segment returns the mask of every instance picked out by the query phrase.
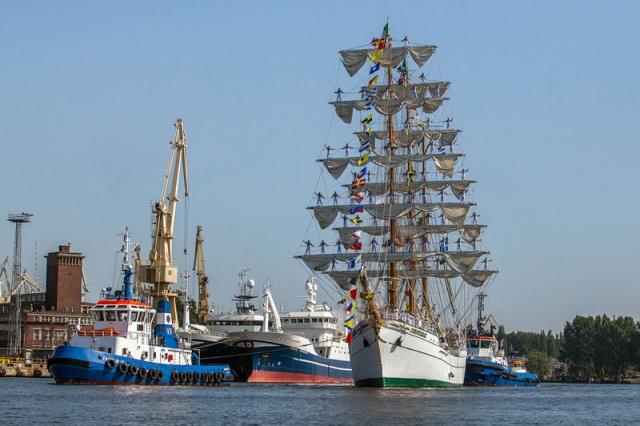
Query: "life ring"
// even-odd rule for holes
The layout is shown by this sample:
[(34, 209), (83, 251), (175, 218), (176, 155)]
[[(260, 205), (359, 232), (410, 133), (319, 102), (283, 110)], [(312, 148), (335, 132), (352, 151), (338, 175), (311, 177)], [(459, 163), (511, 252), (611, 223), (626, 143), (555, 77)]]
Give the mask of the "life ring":
[(156, 375), (158, 381), (162, 381), (164, 376), (164, 374), (162, 370), (157, 370)]
[(157, 379), (157, 374), (156, 370), (152, 369), (151, 368), (148, 372), (148, 374), (150, 378), (152, 381), (156, 381)]
[(131, 363), (128, 370), (130, 375), (135, 376), (138, 372), (139, 371), (138, 367), (132, 364)]
[(250, 349), (254, 347), (254, 343), (251, 341), (244, 341), (244, 347)]
[(187, 378), (187, 374), (184, 371), (179, 373), (180, 382), (186, 382)]
[(140, 367), (137, 373), (138, 373), (138, 375), (141, 379), (145, 379), (147, 377), (148, 373), (148, 372), (145, 367)]
[(201, 379), (201, 374), (197, 371), (193, 373), (193, 378), (196, 383), (199, 383)]
[(33, 372), (33, 376), (38, 378), (42, 376), (42, 370), (38, 369), (35, 369)]
[(111, 358), (107, 360), (105, 365), (108, 369), (112, 369), (115, 368), (116, 364), (116, 361), (113, 359)]
[(209, 372), (208, 375), (209, 382), (213, 384), (216, 383), (217, 383), (216, 380), (217, 377), (216, 376), (213, 372)]
[(6, 370), (5, 370), (1, 368), (0, 369), (0, 377), (4, 377), (6, 373)]
[(217, 382), (222, 382), (225, 378), (225, 374), (221, 371), (217, 373)]
[(128, 370), (128, 367), (126, 363), (122, 362), (118, 365), (118, 371), (122, 374), (126, 374)]
[(187, 382), (193, 382), (194, 378), (194, 376), (193, 372), (189, 371), (188, 373), (187, 371)]
[[(174, 383), (178, 382), (179, 378), (179, 376), (176, 370), (173, 370), (172, 374), (171, 372), (171, 382)], [(160, 375), (162, 375), (162, 371), (159, 371)]]

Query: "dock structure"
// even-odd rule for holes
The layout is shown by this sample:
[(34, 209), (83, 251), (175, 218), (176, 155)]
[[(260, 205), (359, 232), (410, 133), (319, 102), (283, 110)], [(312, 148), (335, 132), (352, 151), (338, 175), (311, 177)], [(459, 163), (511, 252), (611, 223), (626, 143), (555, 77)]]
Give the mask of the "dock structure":
[(21, 377), (44, 378), (52, 378), (52, 374), (48, 371), (46, 361), (45, 359), (35, 359), (16, 357), (0, 357), (0, 377)]

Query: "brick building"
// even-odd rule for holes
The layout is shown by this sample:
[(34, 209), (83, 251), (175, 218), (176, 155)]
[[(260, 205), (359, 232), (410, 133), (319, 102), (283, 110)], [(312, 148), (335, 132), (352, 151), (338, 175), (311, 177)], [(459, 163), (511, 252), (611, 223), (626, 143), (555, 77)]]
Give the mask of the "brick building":
[(83, 264), (84, 256), (80, 253), (71, 253), (69, 245), (64, 246), (59, 246), (59, 251), (50, 253), (46, 257), (47, 265), (46, 305), (48, 310), (56, 310), (68, 312), (81, 312), (82, 294)]
[[(23, 347), (33, 349), (35, 357), (43, 357), (55, 347), (70, 339), (72, 332), (83, 325), (90, 325), (94, 323), (88, 311), (94, 304), (83, 302), (83, 266), (84, 255), (70, 251), (70, 245), (61, 245), (58, 252), (52, 252), (47, 255), (46, 293), (21, 294), (22, 308), (21, 322)], [(7, 326), (9, 318), (9, 305), (0, 305), (0, 324)], [(8, 345), (6, 332), (0, 335), (0, 348), (6, 348)]]

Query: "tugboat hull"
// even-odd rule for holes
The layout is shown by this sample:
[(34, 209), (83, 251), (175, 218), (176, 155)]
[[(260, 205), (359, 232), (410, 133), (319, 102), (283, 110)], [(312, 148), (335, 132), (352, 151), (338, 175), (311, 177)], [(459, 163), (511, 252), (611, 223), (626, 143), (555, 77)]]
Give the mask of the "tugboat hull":
[(535, 373), (514, 372), (511, 367), (505, 366), (499, 363), (483, 360), (468, 359), (467, 363), (464, 384), (468, 386), (538, 386), (539, 380)]
[(91, 349), (73, 346), (60, 346), (54, 349), (52, 356), (48, 361), (48, 367), (57, 384), (106, 384), (129, 385), (215, 385), (232, 379), (231, 371), (227, 365), (193, 365), (163, 364), (119, 356)]

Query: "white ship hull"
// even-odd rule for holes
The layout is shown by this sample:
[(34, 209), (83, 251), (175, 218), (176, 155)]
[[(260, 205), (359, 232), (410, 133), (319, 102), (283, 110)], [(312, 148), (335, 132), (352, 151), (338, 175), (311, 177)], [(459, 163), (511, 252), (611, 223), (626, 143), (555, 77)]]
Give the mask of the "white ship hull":
[(359, 324), (353, 329), (353, 337), (350, 350), (352, 370), (355, 386), (360, 387), (454, 387), (463, 385), (466, 360), (466, 349), (447, 350), (440, 346), (438, 337), (433, 334), (398, 321), (389, 321), (381, 327), (377, 339), (371, 323), (367, 321)]

